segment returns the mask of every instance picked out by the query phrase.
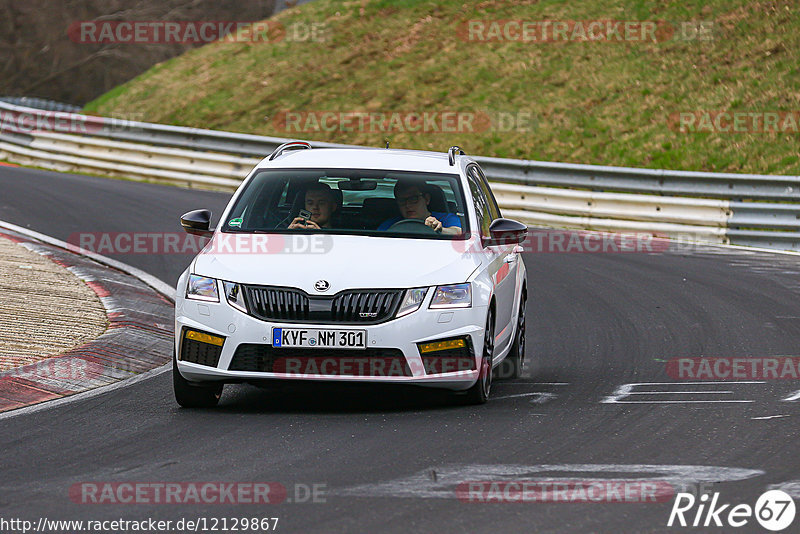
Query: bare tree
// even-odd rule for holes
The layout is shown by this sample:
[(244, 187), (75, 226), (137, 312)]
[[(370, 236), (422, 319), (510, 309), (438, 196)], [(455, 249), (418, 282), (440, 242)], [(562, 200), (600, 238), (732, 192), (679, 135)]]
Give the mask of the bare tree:
[(199, 45), (190, 43), (135, 44), (74, 42), (68, 35), (69, 25), (82, 21), (253, 21), (262, 20), (272, 15), (276, 6), (275, 0), (140, 0), (67, 0), (56, 2), (49, 0), (0, 0), (0, 95), (41, 97), (81, 105), (143, 72), (153, 65), (180, 54), (186, 50)]

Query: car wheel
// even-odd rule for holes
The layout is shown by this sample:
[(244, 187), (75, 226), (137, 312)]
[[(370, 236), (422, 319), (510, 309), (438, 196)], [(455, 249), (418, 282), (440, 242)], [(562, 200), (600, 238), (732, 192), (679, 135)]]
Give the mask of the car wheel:
[(176, 400), (180, 406), (187, 408), (210, 408), (216, 406), (220, 399), (223, 389), (223, 384), (221, 383), (205, 386), (200, 386), (192, 384), (182, 377), (177, 366), (177, 360), (173, 353), (173, 387)]
[(487, 402), (491, 389), (493, 369), (492, 368), (492, 362), (494, 351), (494, 318), (493, 313), (490, 309), (486, 323), (482, 356), (480, 364), (480, 371), (478, 379), (474, 385), (466, 392), (466, 399), (468, 404), (483, 404)]
[(520, 304), (520, 308), (517, 320), (517, 332), (512, 347), (508, 356), (505, 360), (509, 362), (505, 367), (507, 373), (503, 376), (513, 379), (521, 378), (523, 373), (525, 358), (525, 331), (526, 327), (525, 323), (526, 299), (526, 295), (523, 293)]

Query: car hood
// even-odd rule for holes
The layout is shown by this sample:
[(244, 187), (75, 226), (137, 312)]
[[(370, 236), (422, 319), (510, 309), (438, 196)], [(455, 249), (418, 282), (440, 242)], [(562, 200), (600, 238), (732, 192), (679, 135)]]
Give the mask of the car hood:
[(405, 288), (465, 282), (480, 264), (482, 255), (468, 252), (469, 242), (459, 241), (335, 235), (281, 234), (260, 235), (216, 233), (214, 237), (197, 257), (193, 266), (193, 272), (200, 275), (248, 284), (297, 287), (311, 294), (321, 294), (314, 288), (316, 281), (325, 280), (331, 285), (325, 294), (334, 294), (344, 289), (361, 288)]

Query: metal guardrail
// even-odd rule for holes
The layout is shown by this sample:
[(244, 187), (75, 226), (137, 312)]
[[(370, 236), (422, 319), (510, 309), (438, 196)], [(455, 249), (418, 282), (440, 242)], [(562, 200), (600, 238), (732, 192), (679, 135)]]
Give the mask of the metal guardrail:
[(34, 97), (19, 97), (5, 96), (0, 98), (0, 102), (5, 102), (12, 105), (32, 108), (44, 110), (77, 113), (81, 113), (81, 108), (70, 104)]
[(500, 180), (521, 183), (565, 187), (577, 187), (596, 190), (710, 198), (768, 200), (800, 202), (800, 176), (757, 175), (663, 170), (559, 163), (477, 157), (485, 172)]
[[(504, 214), (534, 225), (619, 232), (649, 233), (696, 241), (711, 241), (800, 251), (800, 177), (659, 170), (572, 164), (482, 157), (476, 158), (491, 181)], [(47, 168), (171, 182), (189, 186), (235, 189), (251, 167), (288, 139), (131, 121), (33, 109), (0, 101), (0, 156), (13, 161)], [(312, 147), (343, 147), (348, 146), (311, 141)]]

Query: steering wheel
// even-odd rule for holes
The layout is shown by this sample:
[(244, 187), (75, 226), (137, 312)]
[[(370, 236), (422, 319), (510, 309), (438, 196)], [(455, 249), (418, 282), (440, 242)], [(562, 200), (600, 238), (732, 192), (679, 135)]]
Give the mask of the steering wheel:
[(387, 230), (392, 230), (400, 232), (426, 234), (439, 234), (434, 230), (425, 224), (423, 220), (409, 218), (407, 219), (403, 219), (391, 225)]

